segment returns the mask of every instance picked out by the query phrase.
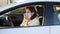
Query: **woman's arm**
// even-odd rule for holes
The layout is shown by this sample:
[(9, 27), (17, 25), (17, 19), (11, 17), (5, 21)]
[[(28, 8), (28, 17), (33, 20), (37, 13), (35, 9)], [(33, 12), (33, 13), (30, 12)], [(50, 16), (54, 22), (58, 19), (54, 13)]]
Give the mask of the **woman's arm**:
[(24, 18), (22, 22), (23, 23), (19, 25), (21, 26), (23, 26), (27, 25), (28, 21), (28, 20)]

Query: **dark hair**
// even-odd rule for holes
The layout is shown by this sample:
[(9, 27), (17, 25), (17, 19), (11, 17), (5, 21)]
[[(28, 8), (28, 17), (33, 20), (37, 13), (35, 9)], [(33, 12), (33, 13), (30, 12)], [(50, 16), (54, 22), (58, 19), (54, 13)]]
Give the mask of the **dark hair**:
[(34, 7), (27, 7), (24, 9), (28, 9), (32, 12), (34, 12), (34, 14), (35, 15), (31, 16), (31, 20), (35, 18), (37, 15), (36, 11)]

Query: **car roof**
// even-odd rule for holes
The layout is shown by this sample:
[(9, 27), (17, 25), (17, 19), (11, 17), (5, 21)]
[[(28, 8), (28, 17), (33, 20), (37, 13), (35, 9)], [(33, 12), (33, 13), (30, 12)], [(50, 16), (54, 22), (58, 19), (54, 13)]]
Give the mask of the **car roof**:
[(44, 2), (48, 2), (46, 1), (51, 2), (60, 2), (59, 0), (20, 0), (18, 1), (18, 0), (16, 2), (38, 2), (36, 1)]

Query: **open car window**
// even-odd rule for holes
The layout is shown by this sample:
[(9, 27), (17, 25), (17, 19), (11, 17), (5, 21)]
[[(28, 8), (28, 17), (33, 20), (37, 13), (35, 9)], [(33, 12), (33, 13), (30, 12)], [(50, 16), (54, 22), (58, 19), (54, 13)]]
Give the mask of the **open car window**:
[[(31, 6), (24, 6), (25, 7), (17, 8), (17, 9), (15, 9), (7, 13), (3, 14), (2, 17), (0, 17), (0, 25), (1, 27), (24, 27), (24, 26), (43, 26), (44, 25), (44, 6), (43, 5), (31, 5)], [(24, 14), (27, 14), (29, 16), (27, 13), (30, 13), (30, 15), (31, 17), (27, 19), (25, 19)], [(37, 13), (34, 15), (34, 11)], [(28, 22), (24, 22), (24, 20)], [(28, 19), (30, 19), (29, 21)], [(32, 11), (32, 12), (29, 12)], [(26, 7), (27, 7), (27, 8)], [(34, 11), (33, 10), (34, 10)]]

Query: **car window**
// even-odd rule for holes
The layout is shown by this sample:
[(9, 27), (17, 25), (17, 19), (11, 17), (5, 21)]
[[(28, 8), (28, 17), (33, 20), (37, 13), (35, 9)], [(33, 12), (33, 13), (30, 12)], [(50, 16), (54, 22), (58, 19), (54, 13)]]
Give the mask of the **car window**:
[(44, 6), (42, 5), (30, 5), (32, 6), (27, 6), (19, 8), (13, 10), (8, 12), (9, 13), (5, 13), (1, 18), (0, 16), (0, 26), (7, 27), (16, 27), (29, 26), (43, 26), (44, 24)]
[(60, 23), (60, 5), (54, 5), (54, 23), (52, 24), (56, 25), (59, 25)]

